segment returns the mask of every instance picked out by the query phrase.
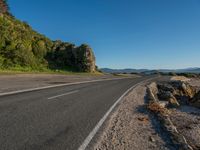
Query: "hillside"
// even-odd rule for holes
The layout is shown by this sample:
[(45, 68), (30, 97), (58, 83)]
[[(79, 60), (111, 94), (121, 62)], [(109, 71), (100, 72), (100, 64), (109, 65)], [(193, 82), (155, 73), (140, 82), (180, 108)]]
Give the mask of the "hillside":
[(156, 70), (140, 69), (116, 69), (104, 68), (99, 69), (103, 72), (108, 73), (144, 73), (149, 74), (158, 72), (167, 73), (171, 72), (178, 73), (200, 73), (200, 68), (194, 68), (178, 69), (160, 69)]
[(99, 69), (103, 72), (108, 73), (141, 73), (149, 70), (145, 69), (116, 69), (104, 68)]
[(65, 70), (87, 72), (94, 72), (96, 67), (95, 64), (95, 57), (93, 52), (91, 48), (86, 44), (80, 45), (82, 46), (77, 47), (73, 44), (65, 42), (59, 41), (53, 41), (41, 34), (35, 31), (26, 23), (20, 21), (11, 15), (8, 8), (7, 2), (4, 0), (0, 0), (0, 60), (0, 69), (6, 70), (7, 69), (24, 68), (28, 68), (34, 70), (56, 69)]

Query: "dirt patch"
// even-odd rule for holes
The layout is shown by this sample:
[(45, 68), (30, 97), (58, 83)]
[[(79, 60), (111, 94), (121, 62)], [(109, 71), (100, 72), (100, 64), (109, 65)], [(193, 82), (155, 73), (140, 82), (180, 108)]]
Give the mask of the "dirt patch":
[(190, 79), (186, 77), (182, 76), (175, 76), (171, 78), (172, 82), (173, 80), (178, 81), (176, 80), (183, 81), (190, 81)]
[[(179, 132), (186, 138), (189, 145), (195, 150), (199, 150), (200, 148), (200, 110), (198, 109), (195, 110), (193, 107), (187, 106), (182, 107), (184, 108), (180, 108), (175, 111), (172, 111), (170, 118), (176, 127)], [(191, 111), (187, 111), (187, 109), (189, 110)]]

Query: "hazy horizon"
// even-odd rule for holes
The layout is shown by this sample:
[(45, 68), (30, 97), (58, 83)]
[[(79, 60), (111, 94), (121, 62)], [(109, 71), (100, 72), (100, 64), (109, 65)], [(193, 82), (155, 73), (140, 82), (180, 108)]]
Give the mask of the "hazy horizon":
[(200, 8), (200, 1), (196, 0), (189, 1), (187, 0), (170, 0), (166, 1), (154, 0), (142, 0), (138, 1), (128, 0), (100, 0), (88, 0), (84, 1), (78, 0), (59, 0), (55, 3), (54, 1), (42, 0), (43, 1), (32, 0), (28, 1), (22, 0), (13, 1), (9, 0), (11, 11), (18, 19), (28, 22), (34, 29), (54, 40), (59, 39), (77, 44), (88, 43), (93, 49), (97, 59), (97, 65), (101, 68), (140, 68), (155, 69), (159, 68), (166, 69), (180, 69), (200, 66), (199, 55), (200, 57)]
[(199, 69), (200, 67), (193, 67), (179, 68), (169, 69), (171, 68), (113, 68), (105, 67), (101, 67), (101, 69), (110, 69), (119, 70), (130, 69), (143, 70), (174, 70), (187, 69)]

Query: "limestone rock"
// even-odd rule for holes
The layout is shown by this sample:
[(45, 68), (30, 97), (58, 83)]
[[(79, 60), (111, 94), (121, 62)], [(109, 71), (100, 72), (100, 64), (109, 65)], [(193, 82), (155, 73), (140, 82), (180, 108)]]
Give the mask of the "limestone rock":
[(182, 88), (184, 92), (184, 94), (185, 94), (190, 98), (192, 98), (195, 94), (196, 93), (195, 89), (188, 84), (184, 83), (182, 83)]
[(176, 98), (174, 96), (170, 98), (169, 98), (168, 102), (169, 100), (169, 106), (172, 107), (179, 107), (180, 105)]
[(188, 84), (188, 83), (180, 81), (172, 81), (170, 84), (174, 87), (176, 91), (176, 95), (183, 96), (188, 96), (188, 98), (192, 98), (195, 94), (196, 93), (196, 89)]
[(147, 89), (147, 93), (149, 101), (156, 102), (158, 102), (159, 101), (157, 96), (158, 92), (157, 84), (154, 82), (150, 84)]
[(75, 56), (76, 64), (77, 65), (79, 70), (81, 71), (88, 72), (94, 72), (96, 70), (95, 57), (93, 52), (90, 46), (89, 46), (85, 44), (81, 45), (81, 46), (76, 48), (75, 52)]

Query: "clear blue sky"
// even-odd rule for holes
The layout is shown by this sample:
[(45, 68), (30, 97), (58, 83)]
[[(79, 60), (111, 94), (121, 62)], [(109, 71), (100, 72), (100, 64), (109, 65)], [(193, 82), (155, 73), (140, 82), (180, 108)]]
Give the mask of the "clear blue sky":
[(88, 43), (94, 50), (97, 60), (97, 64), (99, 67), (122, 68), (147, 68), (151, 69), (168, 68), (168, 69), (175, 68), (200, 67), (200, 0), (55, 0), (9, 0), (11, 11), (18, 19), (26, 21), (36, 30), (49, 37), (54, 40), (59, 39), (80, 45), (82, 43)]

